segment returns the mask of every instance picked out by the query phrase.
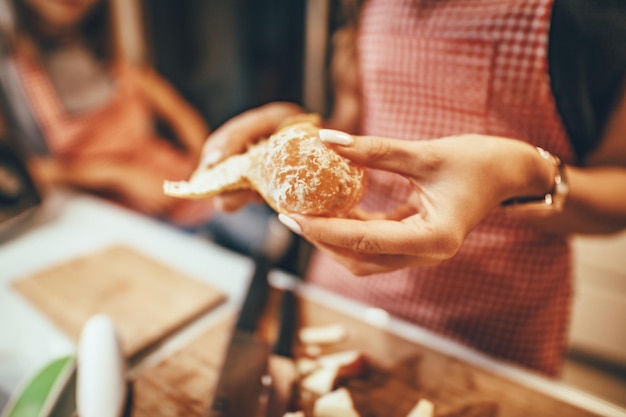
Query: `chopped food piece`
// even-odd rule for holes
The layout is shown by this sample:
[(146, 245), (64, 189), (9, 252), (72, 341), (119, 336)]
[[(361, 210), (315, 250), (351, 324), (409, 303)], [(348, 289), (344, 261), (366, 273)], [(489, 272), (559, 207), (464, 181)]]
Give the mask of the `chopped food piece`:
[(323, 396), (322, 396), (316, 400), (313, 410), (313, 417), (360, 417), (360, 414), (356, 411), (349, 391), (345, 388), (340, 388)]
[(305, 413), (302, 411), (295, 411), (293, 412), (288, 412), (283, 415), (283, 417), (305, 417)]
[(320, 364), (315, 360), (306, 358), (302, 358), (297, 360), (296, 365), (297, 370), (299, 375), (303, 376), (311, 373), (320, 367)]
[(344, 340), (347, 336), (347, 332), (344, 326), (337, 324), (332, 325), (318, 326), (311, 326), (300, 329), (299, 336), (301, 342), (307, 344), (327, 344), (336, 343)]
[(340, 155), (330, 147), (325, 145), (319, 136), (321, 120), (318, 114), (286, 121), (268, 140), (263, 140), (248, 149), (245, 153), (231, 156), (213, 166), (199, 166), (188, 181), (165, 181), (163, 185), (164, 194), (181, 198), (208, 198), (227, 192), (237, 190), (256, 190), (271, 207), (279, 213), (289, 214), (294, 213), (333, 217), (341, 217), (346, 215), (359, 203), (365, 192), (365, 170), (348, 159)]
[(324, 395), (334, 390), (338, 377), (338, 368), (319, 368), (311, 373), (302, 380), (301, 387), (317, 395)]
[[(359, 350), (347, 350), (326, 355), (321, 357), (316, 360), (306, 359), (300, 359), (298, 362), (299, 370), (301, 375), (306, 375), (301, 384), (304, 389), (319, 395), (326, 394), (336, 388), (339, 378), (346, 378), (357, 377), (363, 375), (367, 368), (367, 362), (364, 355)], [(309, 372), (305, 373), (307, 369)]]
[(321, 353), (321, 347), (318, 345), (306, 345), (305, 348), (305, 353), (308, 357), (313, 358), (317, 358)]
[(407, 415), (407, 417), (434, 417), (434, 405), (431, 401), (424, 399), (420, 399), (413, 409)]
[(347, 350), (326, 355), (318, 358), (318, 361), (321, 366), (325, 368), (329, 368), (334, 367), (338, 369), (337, 375), (340, 377), (357, 377), (363, 375), (367, 368), (367, 361), (363, 353), (357, 350)]

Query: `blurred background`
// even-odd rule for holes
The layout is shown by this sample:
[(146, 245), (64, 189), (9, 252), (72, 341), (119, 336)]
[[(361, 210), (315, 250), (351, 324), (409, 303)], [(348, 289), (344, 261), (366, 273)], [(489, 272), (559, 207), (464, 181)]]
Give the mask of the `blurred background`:
[[(193, 0), (181, 2), (169, 0), (151, 0), (140, 3), (146, 41), (145, 48), (146, 56), (159, 72), (171, 81), (201, 112), (211, 126), (218, 126), (229, 118), (244, 110), (274, 100), (302, 102), (304, 26), (305, 0), (217, 1)], [(141, 46), (137, 46), (137, 59), (141, 59)], [(124, 7), (132, 7), (129, 2), (124, 2)]]

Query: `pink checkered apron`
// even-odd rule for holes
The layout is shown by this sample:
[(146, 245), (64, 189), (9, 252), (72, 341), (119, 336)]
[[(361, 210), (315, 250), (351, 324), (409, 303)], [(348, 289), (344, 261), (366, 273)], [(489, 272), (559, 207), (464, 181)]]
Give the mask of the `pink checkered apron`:
[[(153, 114), (149, 106), (132, 82), (131, 68), (119, 68), (115, 72), (116, 91), (111, 100), (96, 109), (72, 115), (66, 111), (44, 69), (37, 61), (26, 56), (18, 55), (16, 61), (27, 98), (45, 138), (46, 144), (52, 155), (59, 160), (88, 162), (93, 161), (112, 161), (123, 162), (152, 171), (166, 180), (180, 180), (188, 178), (197, 164), (196, 159), (179, 151), (164, 139), (157, 137), (153, 128)], [(176, 200), (168, 213), (164, 213), (163, 217), (169, 221), (184, 227), (194, 227), (204, 225), (213, 213), (211, 200)], [(115, 199), (121, 204), (135, 208), (128, 202), (121, 199)]]
[[(361, 18), (358, 37), (364, 105), (363, 134), (415, 140), (422, 140), (464, 133), (480, 133), (519, 139), (547, 149), (570, 163), (575, 157), (559, 117), (551, 91), (547, 66), (547, 48), (552, 0), (475, 0), (372, 0), (365, 3)], [(351, 275), (345, 268), (319, 253), (314, 255), (309, 272), (310, 281), (411, 321), (492, 355), (550, 375), (558, 374), (565, 347), (571, 298), (570, 253), (567, 239), (529, 228), (497, 209), (472, 231), (457, 255), (436, 267), (411, 268), (364, 278)], [(369, 191), (362, 206), (367, 209), (388, 211), (402, 203), (408, 194), (406, 183), (393, 174), (376, 172), (372, 174)]]

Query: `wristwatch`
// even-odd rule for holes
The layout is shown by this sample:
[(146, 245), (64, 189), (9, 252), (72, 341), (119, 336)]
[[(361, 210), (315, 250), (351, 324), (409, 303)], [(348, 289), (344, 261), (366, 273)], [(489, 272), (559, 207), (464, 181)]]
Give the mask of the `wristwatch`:
[(569, 188), (564, 165), (558, 157), (540, 147), (536, 147), (539, 154), (554, 166), (554, 186), (548, 193), (542, 196), (524, 197), (510, 199), (503, 202), (502, 206), (508, 209), (528, 211), (554, 211), (558, 212), (562, 211), (565, 202), (569, 191)]

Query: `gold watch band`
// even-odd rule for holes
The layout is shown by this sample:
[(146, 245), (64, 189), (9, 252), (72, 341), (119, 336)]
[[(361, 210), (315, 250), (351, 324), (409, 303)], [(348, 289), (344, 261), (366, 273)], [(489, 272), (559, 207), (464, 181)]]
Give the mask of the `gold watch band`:
[(552, 163), (555, 171), (554, 176), (554, 185), (550, 192), (542, 196), (524, 197), (507, 200), (502, 203), (502, 206), (508, 209), (530, 211), (562, 211), (564, 205), (569, 191), (568, 183), (565, 171), (565, 167), (560, 158), (545, 150), (537, 146), (536, 148), (541, 157)]

